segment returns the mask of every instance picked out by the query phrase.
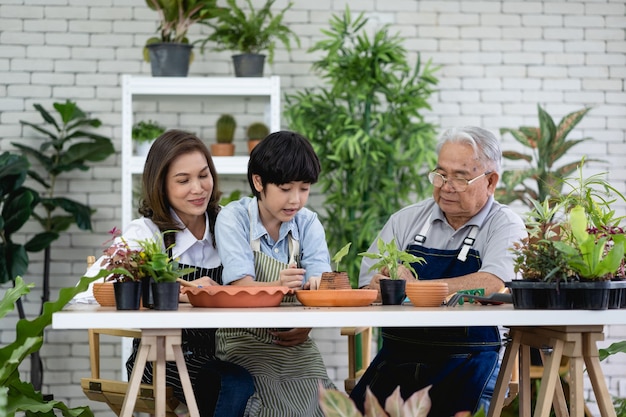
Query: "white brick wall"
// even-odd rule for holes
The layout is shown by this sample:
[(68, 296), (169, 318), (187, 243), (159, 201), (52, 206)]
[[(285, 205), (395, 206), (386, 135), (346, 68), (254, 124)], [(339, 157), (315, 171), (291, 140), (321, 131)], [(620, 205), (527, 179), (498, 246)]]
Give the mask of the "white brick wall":
[[(274, 66), (266, 69), (266, 75), (279, 74), (285, 92), (316, 85), (320, 82), (309, 70), (316, 56), (305, 51), (321, 37), (320, 30), (326, 27), (331, 13), (341, 13), (348, 4), (354, 13), (365, 11), (372, 26), (385, 23), (405, 37), (405, 46), (412, 55), (421, 50), (423, 57), (441, 65), (439, 91), (431, 100), (433, 111), (426, 117), (444, 127), (473, 123), (497, 131), (501, 127), (517, 127), (523, 124), (536, 125), (536, 105), (541, 104), (556, 118), (586, 105), (594, 108), (572, 136), (596, 138), (594, 145), (574, 148), (572, 154), (577, 157), (587, 153), (606, 162), (590, 164), (589, 173), (604, 172), (617, 188), (626, 192), (624, 156), (626, 149), (626, 40), (626, 4), (621, 0), (517, 1), (432, 0), (325, 0), (313, 2), (298, 0), (286, 17), (301, 37), (302, 47), (289, 54), (279, 48)], [(145, 6), (144, 0), (77, 0), (71, 1), (7, 0), (0, 3), (0, 137), (0, 152), (11, 148), (10, 141), (25, 140), (31, 133), (20, 126), (19, 120), (39, 121), (32, 103), (47, 105), (70, 98), (105, 124), (101, 132), (113, 137), (117, 150), (120, 146), (121, 73), (149, 75), (149, 65), (140, 60), (144, 41), (155, 32), (156, 15)], [(108, 229), (120, 224), (120, 158), (117, 154), (84, 173), (73, 174), (67, 185), (67, 196), (90, 204), (98, 210), (94, 217), (94, 233), (79, 232), (74, 228), (53, 245), (52, 289), (73, 284), (84, 268), (85, 255), (99, 252)], [(46, 370), (45, 389), (75, 406), (88, 403), (76, 384), (88, 371), (85, 332), (49, 331), (43, 350)], [(338, 329), (314, 330), (314, 335), (323, 350), (330, 374), (341, 389), (346, 373), (346, 342), (338, 337)], [(163, 119), (194, 129), (209, 140), (213, 130), (202, 115), (207, 107), (188, 102), (184, 113), (176, 116), (176, 104), (146, 111), (157, 111)], [(233, 74), (228, 52), (202, 54), (197, 51), (189, 76), (227, 76)], [(625, 359), (615, 357), (605, 369), (611, 392), (626, 397)], [(104, 348), (106, 370), (119, 374), (119, 346), (110, 344)], [(13, 339), (14, 316), (0, 322), (0, 343), (5, 344)], [(41, 256), (34, 254), (27, 280), (40, 284)], [(625, 329), (608, 327), (606, 344), (626, 337)], [(39, 310), (37, 290), (28, 297), (26, 308), (31, 317)], [(225, 178), (226, 190), (246, 189), (245, 181)], [(113, 415), (101, 404), (91, 404), (99, 417)], [(192, 40), (198, 38), (203, 29), (195, 27), (190, 34)], [(504, 148), (515, 147), (510, 138), (504, 138)], [(226, 102), (216, 113), (235, 106)], [(240, 152), (244, 152), (243, 138), (238, 138)], [(618, 214), (626, 214), (626, 207), (618, 206)], [(317, 195), (312, 200), (317, 205), (321, 200)]]

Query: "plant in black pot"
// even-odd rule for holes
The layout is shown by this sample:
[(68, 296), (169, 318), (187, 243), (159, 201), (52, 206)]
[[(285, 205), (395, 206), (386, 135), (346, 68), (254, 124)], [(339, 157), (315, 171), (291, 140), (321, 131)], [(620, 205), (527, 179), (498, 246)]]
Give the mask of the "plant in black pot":
[(144, 60), (151, 63), (152, 76), (173, 76), (184, 77), (188, 75), (189, 65), (193, 58), (192, 47), (186, 34), (192, 25), (217, 17), (225, 9), (217, 7), (217, 0), (146, 0), (147, 6), (158, 13), (159, 23), (157, 30), (159, 35), (148, 39), (143, 51)]
[(393, 238), (388, 244), (382, 238), (378, 238), (377, 243), (378, 252), (363, 252), (358, 255), (379, 261), (370, 267), (369, 271), (376, 270), (385, 275), (389, 275), (389, 279), (380, 279), (380, 287), (382, 303), (384, 304), (397, 305), (402, 303), (405, 298), (406, 281), (400, 277), (399, 272), (400, 266), (407, 268), (417, 279), (417, 273), (411, 264), (416, 263), (422, 264), (426, 262), (424, 259), (411, 254), (399, 248)]
[(272, 65), (274, 58), (276, 42), (278, 39), (290, 53), (292, 38), (299, 47), (300, 43), (299, 37), (283, 22), (285, 12), (293, 6), (292, 1), (275, 15), (271, 10), (276, 0), (267, 0), (260, 9), (255, 10), (251, 0), (245, 0), (247, 5), (246, 10), (240, 8), (235, 0), (227, 0), (227, 13), (220, 13), (216, 22), (201, 22), (213, 29), (213, 33), (200, 42), (203, 50), (209, 41), (215, 44), (211, 49), (215, 51), (223, 51), (227, 50), (240, 52), (232, 56), (236, 77), (262, 77), (264, 68), (265, 56), (260, 52), (267, 51), (267, 62)]

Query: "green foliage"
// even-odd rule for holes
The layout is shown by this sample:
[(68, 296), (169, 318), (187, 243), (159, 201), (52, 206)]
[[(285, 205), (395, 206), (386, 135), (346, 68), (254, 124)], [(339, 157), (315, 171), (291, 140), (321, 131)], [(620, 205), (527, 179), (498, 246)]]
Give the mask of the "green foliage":
[[(153, 278), (155, 282), (175, 282), (180, 277), (195, 271), (195, 268), (183, 268), (179, 269), (177, 260), (173, 259), (168, 255), (169, 251), (173, 248), (174, 244), (163, 250), (163, 239), (161, 234), (157, 233), (153, 238), (145, 239), (137, 241), (141, 248), (141, 256), (145, 262), (141, 263), (140, 268), (145, 275)], [(176, 231), (168, 231), (164, 233), (176, 233)]]
[[(77, 294), (87, 289), (90, 283), (107, 275), (109, 271), (104, 271), (93, 277), (82, 277), (75, 287), (64, 288), (60, 290), (58, 299), (54, 302), (48, 302), (44, 303), (41, 315), (32, 320), (20, 319), (16, 325), (15, 340), (0, 349), (0, 389), (7, 393), (7, 402), (5, 412), (2, 416), (12, 417), (19, 412), (24, 412), (30, 416), (56, 416), (55, 410), (60, 411), (64, 417), (92, 417), (94, 413), (87, 407), (68, 408), (62, 401), (45, 401), (41, 392), (35, 390), (32, 384), (21, 381), (18, 368), (25, 358), (40, 349), (43, 343), (44, 329), (52, 323), (52, 314), (60, 310)], [(0, 303), (0, 319), (12, 310), (15, 303), (20, 297), (28, 293), (34, 284), (25, 284), (21, 277), (17, 276), (14, 281), (15, 285), (6, 291)]]
[(263, 139), (270, 133), (267, 125), (261, 122), (256, 122), (249, 125), (246, 132), (246, 135), (249, 140), (258, 140)]
[(437, 80), (429, 63), (423, 65), (418, 55), (416, 66), (410, 67), (400, 36), (389, 36), (387, 25), (369, 36), (364, 27), (368, 20), (361, 14), (354, 21), (348, 8), (342, 17), (332, 16), (329, 29), (322, 31), (327, 38), (315, 44), (308, 52), (321, 56), (312, 67), (327, 85), (286, 96), (285, 116), (291, 129), (308, 137), (317, 153), (321, 156), (322, 174), (319, 182), (326, 212), (319, 215), (325, 227), (331, 253), (343, 242), (353, 242), (351, 249), (347, 257), (348, 275), (357, 280), (359, 271), (358, 253), (367, 249), (390, 214), (409, 203), (411, 199), (420, 199), (426, 196), (430, 189), (426, 173), (436, 164), (435, 143), (435, 126), (424, 121), (422, 111), (431, 109), (428, 102)]
[(282, 22), (285, 12), (292, 7), (293, 2), (289, 2), (287, 6), (274, 15), (271, 9), (276, 0), (267, 0), (260, 9), (255, 10), (251, 0), (246, 0), (247, 6), (246, 12), (238, 6), (236, 0), (227, 0), (228, 7), (226, 13), (219, 14), (215, 23), (211, 22), (202, 22), (213, 29), (213, 33), (200, 42), (203, 51), (207, 42), (212, 41), (216, 45), (211, 49), (218, 52), (227, 50), (258, 54), (265, 50), (268, 50), (268, 63), (273, 64), (276, 40), (280, 40), (287, 50), (291, 51), (291, 39), (293, 38), (298, 46), (300, 45), (299, 37), (286, 25)]
[(339, 265), (341, 261), (349, 252), (352, 242), (349, 242), (343, 247), (333, 256), (331, 260), (336, 265), (335, 270), (339, 272)]
[(218, 143), (232, 143), (234, 139), (234, 135), (236, 128), (237, 124), (235, 119), (232, 115), (226, 114), (222, 114), (218, 119), (216, 123), (216, 139)]
[(401, 264), (408, 269), (418, 278), (418, 274), (412, 266), (411, 264), (414, 263), (424, 264), (426, 262), (424, 258), (413, 255), (399, 248), (393, 238), (389, 243), (385, 243), (380, 237), (377, 241), (377, 248), (378, 252), (374, 253), (368, 252), (359, 253), (359, 255), (372, 259), (377, 259), (378, 261), (370, 267), (369, 271), (375, 270), (379, 271), (385, 268), (389, 271), (389, 277), (392, 279), (399, 279), (398, 271)]
[(523, 126), (518, 129), (501, 128), (499, 132), (503, 135), (507, 133), (511, 134), (515, 140), (529, 150), (531, 155), (515, 151), (503, 151), (503, 158), (511, 160), (521, 160), (527, 162), (530, 167), (523, 169), (504, 170), (495, 197), (500, 202), (506, 204), (519, 200), (532, 209), (533, 205), (531, 200), (543, 201), (547, 198), (557, 198), (562, 194), (563, 179), (575, 171), (578, 165), (582, 164), (583, 160), (566, 163), (558, 168), (554, 166), (571, 148), (578, 144), (591, 139), (587, 138), (568, 140), (567, 136), (576, 126), (588, 112), (591, 108), (585, 108), (571, 113), (563, 117), (557, 126), (553, 118), (538, 104), (539, 127), (533, 127)]
[(18, 232), (30, 218), (35, 208), (41, 202), (37, 192), (24, 186), (30, 164), (25, 156), (12, 154), (4, 151), (0, 156), (0, 283), (4, 283), (26, 273), (29, 261), (27, 252), (40, 251), (58, 237), (58, 233), (50, 233), (44, 232), (35, 234), (24, 245), (13, 241), (13, 235)]
[(138, 143), (147, 142), (151, 142), (165, 132), (166, 128), (157, 122), (152, 120), (143, 121), (143, 120), (134, 124), (132, 128), (132, 139)]
[(158, 42), (189, 43), (186, 36), (189, 29), (193, 24), (214, 18), (225, 11), (217, 6), (217, 0), (146, 0), (147, 6), (152, 10), (157, 12), (159, 16), (159, 24), (157, 29), (159, 33), (159, 37), (149, 39), (147, 44)]

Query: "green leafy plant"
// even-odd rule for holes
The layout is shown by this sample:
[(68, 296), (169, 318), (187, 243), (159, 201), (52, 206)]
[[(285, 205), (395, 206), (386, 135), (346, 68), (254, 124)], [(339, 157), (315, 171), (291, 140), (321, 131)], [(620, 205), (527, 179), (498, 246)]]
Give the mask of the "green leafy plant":
[[(137, 242), (141, 248), (141, 256), (144, 260), (140, 267), (144, 274), (153, 278), (155, 282), (175, 282), (178, 278), (195, 271), (195, 268), (179, 268), (177, 260), (171, 258), (169, 254), (174, 244), (163, 250), (163, 236), (159, 233), (152, 238), (139, 240)], [(164, 233), (176, 233), (176, 231), (168, 231)]]
[(335, 262), (336, 268), (335, 266), (335, 271), (339, 271), (339, 266), (341, 261), (349, 252), (352, 242), (349, 242), (338, 251), (335, 254), (331, 259), (334, 264)]
[[(18, 413), (23, 412), (28, 416), (56, 416), (58, 411), (65, 417), (94, 417), (88, 406), (70, 408), (60, 400), (46, 400), (40, 391), (30, 383), (21, 380), (19, 368), (25, 358), (39, 351), (43, 343), (44, 329), (51, 324), (53, 313), (62, 310), (67, 303), (77, 294), (86, 290), (91, 282), (102, 278), (107, 275), (109, 271), (102, 271), (94, 277), (82, 277), (76, 286), (61, 289), (57, 300), (53, 302), (44, 302), (41, 315), (31, 320), (21, 319), (17, 322), (14, 341), (3, 346), (0, 350), (0, 397), (3, 391), (6, 395), (6, 402), (4, 416), (14, 416)], [(25, 284), (21, 277), (14, 277), (14, 287), (6, 290), (0, 302), (0, 319), (13, 309), (15, 304), (34, 287), (34, 284)], [(0, 410), (2, 410), (2, 399), (0, 398)]]
[[(217, 6), (217, 0), (146, 0), (147, 6), (152, 10), (157, 12), (159, 17), (159, 24), (157, 30), (160, 36), (148, 38), (146, 45), (162, 42), (167, 43), (183, 43), (188, 44), (187, 32), (193, 24), (201, 22), (217, 17), (220, 13), (224, 13), (224, 9)], [(148, 50), (144, 47), (143, 53), (145, 62), (149, 62), (149, 57)]]
[(326, 38), (316, 43), (308, 52), (321, 56), (313, 65), (313, 69), (326, 86), (307, 89), (286, 96), (285, 116), (290, 128), (305, 135), (321, 157), (322, 173), (319, 184), (325, 210), (319, 214), (325, 227), (331, 253), (342, 242), (353, 242), (346, 261), (353, 287), (357, 286), (359, 272), (358, 253), (367, 250), (389, 215), (415, 199), (425, 198), (431, 190), (426, 174), (436, 163), (435, 145), (436, 139), (435, 125), (424, 121), (424, 112), (431, 109), (428, 103), (437, 81), (430, 63), (423, 64), (418, 55), (416, 66), (410, 66), (401, 36), (388, 34), (389, 27), (385, 26), (371, 35), (365, 29), (367, 20), (362, 13), (354, 20), (348, 8), (342, 16), (332, 16), (329, 29), (322, 30)]
[[(27, 157), (34, 159), (46, 175), (41, 175), (39, 170), (28, 170), (28, 177), (40, 185), (43, 191), (38, 197), (39, 204), (32, 206), (30, 217), (37, 221), (43, 230), (36, 241), (31, 241), (27, 250), (44, 250), (42, 304), (49, 300), (50, 292), (51, 243), (74, 224), (81, 230), (91, 230), (91, 216), (94, 211), (89, 206), (68, 198), (57, 195), (57, 188), (62, 175), (77, 170), (85, 171), (89, 169), (88, 163), (102, 161), (115, 152), (110, 138), (98, 134), (90, 130), (101, 127), (101, 120), (88, 117), (74, 101), (52, 103), (56, 114), (49, 113), (41, 104), (34, 104), (34, 108), (38, 111), (45, 124), (41, 125), (21, 120), (20, 123), (33, 129), (43, 135), (43, 141), (38, 148), (29, 146), (23, 143), (11, 143)], [(41, 388), (43, 371), (37, 351), (31, 366), (32, 381), (36, 388)], [(22, 310), (18, 309), (21, 318), (26, 318)]]
[(577, 167), (583, 163), (582, 159), (556, 167), (555, 164), (568, 153), (571, 148), (592, 138), (575, 139), (571, 140), (567, 138), (570, 133), (591, 109), (586, 108), (570, 113), (563, 117), (557, 125), (552, 117), (538, 104), (539, 127), (523, 126), (517, 129), (505, 128), (499, 129), (502, 135), (508, 133), (512, 135), (516, 141), (529, 150), (531, 154), (514, 151), (503, 151), (503, 158), (511, 160), (521, 160), (527, 162), (529, 167), (522, 169), (513, 169), (503, 171), (499, 187), (496, 191), (495, 198), (500, 202), (506, 204), (519, 200), (524, 204), (532, 209), (533, 205), (532, 200), (543, 202), (547, 198), (557, 198), (561, 195), (563, 186), (563, 179), (575, 171)]
[(152, 120), (143, 121), (143, 120), (134, 124), (132, 128), (132, 139), (139, 143), (151, 142), (159, 136), (166, 131), (166, 128), (157, 122)]
[(218, 119), (216, 123), (216, 139), (218, 143), (232, 143), (234, 140), (234, 135), (236, 128), (237, 124), (235, 119), (232, 115), (226, 114), (222, 114)]
[(399, 279), (399, 266), (402, 265), (408, 269), (418, 278), (418, 274), (412, 266), (411, 264), (414, 263), (424, 264), (426, 262), (423, 257), (418, 257), (398, 248), (394, 238), (389, 243), (385, 243), (380, 237), (377, 241), (377, 248), (378, 252), (374, 253), (370, 252), (363, 252), (358, 255), (379, 261), (370, 267), (369, 271), (387, 269), (391, 279)]
[(272, 65), (275, 51), (276, 40), (280, 40), (287, 50), (291, 52), (291, 38), (299, 47), (300, 43), (299, 37), (286, 25), (282, 22), (286, 11), (292, 7), (293, 2), (289, 2), (287, 6), (274, 15), (272, 7), (276, 0), (267, 0), (260, 9), (255, 10), (251, 0), (246, 0), (247, 10), (244, 10), (238, 6), (236, 0), (227, 0), (227, 12), (218, 15), (216, 22), (202, 22), (213, 29), (212, 33), (200, 43), (203, 51), (208, 41), (215, 42), (214, 51), (223, 51), (228, 50), (251, 54), (258, 54), (266, 50), (268, 51), (268, 62)]
[(249, 125), (246, 131), (246, 135), (249, 140), (262, 140), (270, 133), (267, 125), (261, 122), (256, 122)]

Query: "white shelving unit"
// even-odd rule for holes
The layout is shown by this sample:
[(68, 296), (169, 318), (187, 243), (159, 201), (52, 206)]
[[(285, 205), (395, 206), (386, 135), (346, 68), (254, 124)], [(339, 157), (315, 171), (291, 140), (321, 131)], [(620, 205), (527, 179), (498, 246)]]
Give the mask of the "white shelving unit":
[[(137, 97), (145, 98), (151, 96), (157, 101), (159, 96), (239, 96), (243, 97), (264, 96), (268, 97), (269, 103), (269, 127), (272, 132), (280, 130), (280, 78), (276, 76), (260, 78), (214, 77), (139, 77), (128, 75), (123, 75), (122, 80), (122, 212), (122, 231), (132, 221), (132, 176), (143, 172), (145, 158), (134, 156), (131, 136), (133, 121), (133, 99)], [(217, 172), (221, 175), (234, 174), (246, 174), (248, 157), (238, 156), (232, 157), (214, 157)]]

